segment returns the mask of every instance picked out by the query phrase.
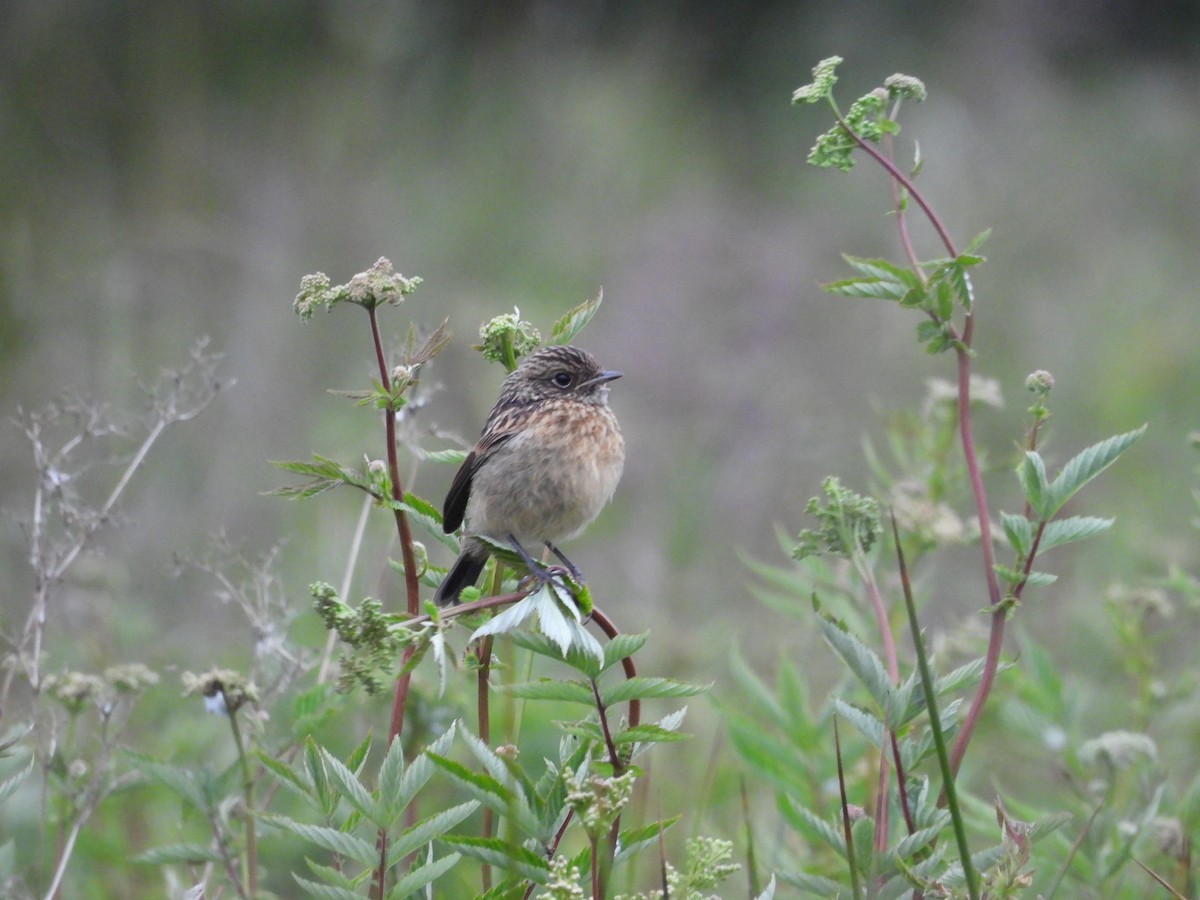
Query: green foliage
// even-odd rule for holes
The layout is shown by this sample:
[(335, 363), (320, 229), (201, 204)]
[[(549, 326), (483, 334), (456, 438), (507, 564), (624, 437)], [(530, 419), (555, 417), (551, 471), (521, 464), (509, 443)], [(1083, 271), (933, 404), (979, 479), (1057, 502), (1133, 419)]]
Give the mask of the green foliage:
[(805, 510), (808, 515), (815, 516), (821, 524), (818, 530), (804, 529), (799, 534), (793, 556), (798, 560), (823, 553), (845, 557), (869, 551), (879, 535), (880, 526), (878, 501), (873, 498), (857, 494), (842, 486), (838, 478), (832, 476), (824, 480), (822, 487), (826, 503), (815, 497), (810, 499)]
[[(959, 252), (926, 199), (892, 161), (890, 143), (874, 147), (897, 129), (890, 101), (924, 98), (920, 82), (897, 76), (841, 114), (832, 96), (839, 57), (818, 64), (813, 82), (797, 91), (794, 102), (826, 102), (838, 119), (835, 128), (818, 138), (809, 162), (847, 169), (854, 149), (863, 149), (893, 177), (896, 218), (902, 221), (912, 198), (931, 222), (948, 255), (923, 262), (901, 228), (907, 264), (846, 256), (856, 275), (824, 286), (835, 295), (892, 301), (921, 313), (917, 337), (931, 352), (954, 351), (958, 383), (926, 403), (920, 416), (892, 416), (888, 438), (891, 462), (869, 447), (872, 470), (893, 510), (895, 576), (887, 578), (882, 554), (866, 555), (879, 536), (879, 504), (826, 478), (824, 500), (812, 499), (806, 510), (821, 526), (804, 532), (793, 555), (803, 568), (797, 574), (753, 561), (752, 568), (769, 587), (759, 593), (769, 604), (797, 615), (810, 592), (822, 635), (847, 676), (818, 712), (797, 668), (784, 661), (770, 686), (735, 655), (732, 670), (739, 700), (722, 702), (734, 747), (750, 769), (774, 788), (779, 816), (806, 848), (780, 875), (807, 895), (840, 896), (870, 884), (870, 896), (1047, 897), (1067, 883), (1101, 896), (1117, 896), (1134, 862), (1159, 885), (1182, 896), (1195, 892), (1186, 835), (1195, 836), (1195, 777), (1178, 815), (1163, 815), (1164, 787), (1157, 744), (1144, 729), (1111, 729), (1090, 740), (1079, 734), (1077, 704), (1047, 651), (1026, 635), (1020, 664), (1006, 664), (1000, 656), (1005, 627), (1029, 585), (1050, 585), (1056, 577), (1033, 568), (1042, 553), (1106, 533), (1115, 519), (1091, 515), (1062, 515), (1065, 505), (1142, 437), (1145, 427), (1098, 442), (1071, 458), (1052, 479), (1038, 448), (1054, 378), (1041, 369), (1025, 382), (1036, 397), (1017, 472), (1025, 513), (999, 513), (999, 523), (1016, 559), (1011, 566), (994, 563), (983, 460), (972, 434), (973, 399), (990, 393), (972, 375), (975, 298), (969, 275), (987, 232)], [(908, 552), (925, 557), (969, 535), (947, 502), (970, 498), (978, 519), (992, 630), (987, 653), (940, 673), (920, 627)], [(987, 804), (959, 782), (986, 705), (1022, 734), (1060, 752), (1075, 784), (1090, 787), (1038, 803), (1021, 802), (998, 784), (999, 797)], [(1110, 603), (1119, 655), (1131, 680), (1142, 688), (1142, 719), (1153, 716), (1149, 673), (1156, 667), (1142, 615), (1129, 616), (1128, 601)], [(887, 597), (901, 597), (913, 647), (906, 663), (897, 649)], [(1152, 832), (1172, 863), (1165, 875), (1141, 862)], [(817, 557), (821, 552), (849, 558), (858, 590)], [(1168, 609), (1161, 591), (1139, 592), (1141, 610)], [(876, 624), (874, 639), (856, 607), (868, 598)], [(821, 594), (829, 594), (845, 618), (827, 613)], [(991, 688), (1005, 675), (1008, 693), (991, 699)], [(849, 742), (838, 740), (837, 722), (854, 727)], [(1176, 576), (1174, 587), (1187, 591), (1195, 582)], [(979, 749), (984, 769), (995, 749)], [(932, 515), (956, 527), (932, 527)], [(962, 462), (950, 460), (957, 439)]]

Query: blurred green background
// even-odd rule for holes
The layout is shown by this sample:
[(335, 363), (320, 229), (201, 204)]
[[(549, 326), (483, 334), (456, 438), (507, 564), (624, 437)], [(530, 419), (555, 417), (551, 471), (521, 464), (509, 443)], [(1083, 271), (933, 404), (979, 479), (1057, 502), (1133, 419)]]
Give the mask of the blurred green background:
[[(322, 269), (339, 283), (383, 256), (426, 283), (385, 324), (395, 336), (449, 319), (456, 341), (425, 373), (435, 390), (418, 416), (426, 427), (472, 440), (495, 396), (501, 373), (470, 350), (481, 322), (515, 306), (543, 327), (603, 285), (605, 306), (578, 342), (625, 375), (612, 394), (628, 441), (628, 469), (614, 505), (569, 552), (588, 575), (598, 601), (625, 630), (654, 629), (645, 668), (702, 681), (719, 680), (735, 641), (764, 661), (812, 643), (752, 598), (740, 552), (783, 564), (774, 529), (804, 526), (803, 506), (829, 472), (865, 487), (864, 437), (882, 433), (878, 410), (919, 404), (929, 377), (953, 377), (950, 357), (926, 358), (912, 341), (916, 318), (890, 306), (829, 298), (817, 284), (845, 274), (838, 253), (899, 257), (884, 176), (866, 164), (843, 176), (805, 166), (805, 153), (829, 116), (789, 100), (819, 58), (844, 55), (839, 96), (847, 103), (897, 70), (923, 78), (930, 100), (904, 108), (900, 153), (921, 143), (923, 187), (961, 243), (992, 226), (978, 277), (978, 373), (1000, 380), (1008, 406), (980, 412), (978, 435), (1002, 470), (1023, 428), (1025, 374), (1046, 367), (1057, 377), (1047, 455), (1054, 462), (1105, 436), (1150, 422), (1149, 434), (1081, 503), (1080, 513), (1118, 515), (1116, 529), (1051, 567), (1066, 577), (1020, 609), (1022, 625), (1062, 639), (1063, 664), (1087, 664), (1089, 603), (1109, 580), (1196, 562), (1188, 433), (1200, 426), (1200, 359), (1193, 265), (1200, 242), (1199, 8), (1194, 2), (768, 3), (259, 3), (9, 2), (0, 7), (0, 410), (37, 407), (72, 387), (121, 409), (139, 403), (138, 383), (182, 362), (196, 338), (209, 335), (235, 385), (199, 417), (170, 431), (125, 502), (126, 526), (106, 539), (100, 591), (73, 590), (50, 638), (53, 663), (99, 667), (137, 653), (146, 664), (199, 669), (246, 654), (252, 639), (201, 578), (173, 578), (172, 553), (198, 551), (219, 528), (256, 553), (284, 538), (285, 586), (303, 607), (311, 580), (338, 581), (360, 501), (348, 495), (300, 505), (260, 495), (288, 480), (267, 462), (321, 453), (349, 462), (383, 455), (377, 419), (324, 391), (363, 387), (373, 372), (365, 318), (347, 309), (303, 327), (289, 307), (302, 275)], [(0, 428), (4, 629), (23, 622), (32, 585), (22, 541), (34, 467), (19, 427)], [(931, 629), (974, 617), (987, 600), (971, 547), (944, 562)], [(383, 560), (392, 526), (382, 515), (374, 521), (352, 595), (388, 591)], [(411, 488), (439, 503), (453, 471), (425, 464)], [(1001, 470), (990, 481), (996, 507), (1019, 508), (1016, 480)], [(832, 664), (818, 649), (813, 678)], [(941, 249), (918, 230), (926, 256)]]

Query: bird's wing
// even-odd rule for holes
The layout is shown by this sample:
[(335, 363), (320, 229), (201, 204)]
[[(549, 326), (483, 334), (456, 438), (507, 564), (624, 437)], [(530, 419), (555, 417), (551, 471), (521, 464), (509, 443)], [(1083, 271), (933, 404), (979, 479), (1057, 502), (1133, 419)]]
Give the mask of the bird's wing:
[(468, 503), (472, 481), (476, 472), (489, 458), (496, 449), (517, 434), (516, 430), (494, 430), (484, 435), (468, 455), (457, 472), (446, 496), (443, 507), (443, 528), (446, 533), (453, 533), (462, 525)]

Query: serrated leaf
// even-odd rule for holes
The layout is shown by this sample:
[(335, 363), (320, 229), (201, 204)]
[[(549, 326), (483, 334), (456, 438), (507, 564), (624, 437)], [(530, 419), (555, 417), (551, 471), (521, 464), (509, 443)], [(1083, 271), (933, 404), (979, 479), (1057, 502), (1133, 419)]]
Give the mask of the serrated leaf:
[(486, 805), (503, 810), (514, 800), (514, 793), (501, 782), (487, 774), (476, 772), (460, 763), (437, 754), (429, 754), (429, 758), (442, 770)]
[(636, 677), (623, 680), (602, 690), (602, 702), (605, 708), (635, 699), (674, 698), (693, 696), (708, 690), (712, 686), (699, 686), (664, 678), (648, 677)]
[(205, 845), (190, 843), (176, 843), (153, 848), (134, 857), (134, 862), (151, 865), (173, 865), (177, 864), (196, 865), (213, 862), (218, 864), (223, 860), (217, 851)]
[(642, 826), (621, 831), (618, 842), (619, 849), (614, 858), (614, 862), (620, 862), (633, 856), (647, 847), (657, 844), (660, 836), (680, 820), (683, 816), (677, 815), (660, 822), (655, 822)]
[(914, 272), (907, 267), (898, 265), (884, 259), (876, 258), (864, 258), (843, 254), (843, 259), (854, 269), (864, 275), (875, 278), (892, 280), (910, 287), (915, 287), (920, 284), (920, 280)]
[(548, 863), (540, 856), (520, 846), (509, 843), (497, 838), (489, 838), (462, 836), (446, 836), (441, 842), (466, 855), (481, 860), (506, 871), (514, 872), (521, 877), (536, 884), (545, 884), (549, 875)]
[(659, 743), (680, 741), (690, 739), (690, 735), (683, 734), (677, 731), (667, 729), (653, 723), (644, 723), (621, 731), (613, 736), (613, 742), (618, 745), (643, 742), (650, 743)]
[(1024, 558), (1028, 555), (1033, 539), (1033, 524), (1024, 516), (1006, 513), (1001, 511), (1000, 515), (1003, 529), (1011, 547), (1019, 557)]
[(320, 746), (310, 736), (305, 741), (305, 767), (308, 778), (319, 807), (325, 816), (332, 816), (338, 805), (338, 797), (331, 789), (322, 759)]
[(879, 718), (844, 701), (836, 696), (833, 700), (833, 709), (837, 715), (851, 724), (876, 747), (882, 747), (885, 729)]
[(1048, 483), (1044, 461), (1036, 451), (1026, 451), (1022, 462), (1018, 467), (1017, 472), (1025, 498), (1040, 521), (1047, 521), (1054, 515), (1048, 501)]
[(461, 853), (451, 853), (447, 855), (415, 868), (398, 881), (387, 894), (388, 900), (400, 900), (422, 891), (435, 880), (455, 866), (461, 858)]
[(408, 798), (402, 788), (402, 783), (406, 770), (402, 742), (398, 734), (394, 738), (380, 767), (378, 778), (378, 803), (383, 820), (374, 824), (385, 830), (390, 829), (408, 805)]
[(579, 681), (563, 681), (555, 679), (545, 678), (532, 682), (528, 682), (511, 685), (497, 685), (496, 690), (523, 699), (554, 700), (579, 703), (590, 706), (595, 706), (595, 698), (589, 684)]
[(619, 663), (624, 659), (633, 655), (644, 646), (650, 636), (647, 632), (639, 634), (619, 634), (604, 645), (604, 662), (601, 670), (606, 670)]
[(1090, 446), (1068, 461), (1058, 476), (1049, 486), (1046, 507), (1050, 512), (1042, 517), (1049, 520), (1081, 488), (1111, 465), (1135, 442), (1146, 432), (1147, 424), (1138, 429), (1106, 439)]
[(321, 879), (324, 884), (345, 888), (352, 891), (357, 885), (370, 878), (373, 873), (371, 869), (361, 869), (358, 875), (354, 877), (332, 866), (319, 863), (306, 856), (305, 862), (311, 872)]
[(469, 801), (434, 814), (408, 828), (390, 843), (388, 849), (388, 866), (394, 865), (406, 856), (434, 840), (439, 838), (480, 807), (477, 801)]
[(267, 814), (261, 816), (261, 820), (298, 836), (328, 851), (339, 854), (369, 867), (378, 862), (378, 852), (373, 842), (369, 842), (336, 828), (305, 823), (280, 815)]
[(890, 710), (893, 687), (882, 660), (874, 652), (855, 636), (828, 617), (822, 615), (820, 622), (822, 634), (833, 649), (846, 663), (863, 684), (882, 710)]
[(362, 900), (363, 895), (353, 890), (337, 886), (321, 884), (305, 878), (293, 872), (292, 877), (305, 893), (310, 896), (322, 898), (326, 900)]
[(312, 790), (299, 775), (284, 763), (261, 751), (257, 751), (256, 757), (261, 765), (284, 787), (310, 801), (314, 799)]
[(569, 311), (554, 324), (549, 343), (554, 344), (569, 344), (586, 325), (600, 308), (603, 298), (602, 287), (595, 298), (586, 300)]
[(321, 755), (331, 783), (336, 786), (348, 803), (374, 825), (381, 828), (385, 827), (386, 811), (383, 807), (358, 780), (354, 772), (327, 750), (321, 748)]
[(785, 872), (780, 872), (780, 879), (800, 889), (809, 895), (822, 898), (839, 898), (846, 892), (846, 885), (825, 877), (802, 872), (791, 873)]
[(1046, 525), (1039, 544), (1039, 550), (1047, 550), (1053, 547), (1087, 538), (1111, 527), (1115, 520), (1110, 518), (1072, 516), (1067, 518), (1054, 520)]
[(888, 855), (904, 858), (908, 857), (934, 840), (938, 838), (950, 817), (947, 813), (944, 817), (945, 821), (940, 824), (917, 830), (901, 839), (897, 844), (894, 850)]
[(403, 502), (399, 504), (392, 503), (393, 508), (398, 508), (404, 510), (412, 521), (421, 526), (424, 532), (456, 553), (459, 549), (459, 540), (452, 534), (447, 534), (442, 526), (443, 520), (441, 512), (427, 501), (407, 491)]
[(876, 278), (853, 278), (839, 280), (822, 284), (820, 289), (837, 296), (865, 299), (881, 299), (898, 301), (909, 293), (909, 289), (898, 282)]
[(780, 798), (779, 808), (784, 817), (799, 831), (813, 838), (821, 840), (841, 856), (846, 857), (846, 848), (844, 836), (840, 830), (835, 828), (815, 813), (785, 795)]

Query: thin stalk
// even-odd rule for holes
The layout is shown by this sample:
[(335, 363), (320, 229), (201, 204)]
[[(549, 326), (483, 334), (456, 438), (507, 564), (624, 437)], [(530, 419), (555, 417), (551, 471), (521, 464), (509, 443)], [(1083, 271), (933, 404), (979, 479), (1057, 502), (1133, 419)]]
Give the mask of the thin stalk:
[(230, 704), (228, 695), (222, 690), (222, 696), (229, 719), (238, 757), (239, 768), (242, 776), (246, 829), (246, 849), (242, 861), (242, 882), (245, 886), (246, 895), (252, 900), (257, 897), (258, 889), (257, 864), (257, 847), (254, 802), (254, 780), (237, 719), (237, 710)]
[(849, 809), (837, 716), (835, 715), (833, 719), (835, 746), (835, 753), (837, 764), (842, 820), (848, 865), (850, 872), (852, 896), (857, 900), (862, 897), (861, 885), (857, 868)]
[(951, 818), (969, 896), (973, 900), (979, 900), (979, 881), (971, 857), (964, 824), (957, 797), (954, 779), (941, 722), (933, 679), (919, 625), (910, 582), (894, 514), (891, 521), (901, 581), (929, 719), (930, 727), (943, 780), (943, 790)]
[[(961, 443), (980, 527), (980, 538), (985, 578), (992, 612), (992, 621), (984, 670), (973, 700), (956, 739), (951, 758), (952, 774), (957, 774), (994, 683), (999, 666), (1008, 609), (1004, 603), (995, 566), (988, 502), (974, 441), (970, 407), (971, 348), (975, 322), (973, 310), (967, 309), (961, 334), (951, 328), (957, 360), (957, 408)], [(959, 252), (946, 227), (924, 196), (886, 153), (880, 150), (849, 127), (832, 99), (831, 106), (840, 125), (867, 154), (886, 170), (892, 179), (894, 204), (900, 213), (899, 195), (895, 188), (898, 183), (920, 207), (938, 235), (949, 256), (957, 257)], [(909, 241), (905, 220), (900, 217), (901, 238), (912, 261), (915, 257)], [(919, 275), (920, 266), (914, 266)]]
[[(478, 736), (483, 743), (490, 746), (491, 738), (489, 699), (490, 695), (489, 677), (490, 673), (490, 662), (493, 644), (493, 637), (489, 635), (480, 640), (478, 644), (479, 667), (477, 671), (477, 720)], [(494, 813), (490, 807), (484, 807), (481, 829), (483, 838), (491, 838), (494, 832)], [(481, 869), (481, 883), (484, 894), (492, 888), (491, 866), (484, 860)]]

